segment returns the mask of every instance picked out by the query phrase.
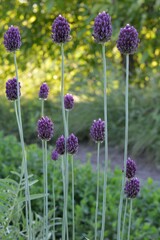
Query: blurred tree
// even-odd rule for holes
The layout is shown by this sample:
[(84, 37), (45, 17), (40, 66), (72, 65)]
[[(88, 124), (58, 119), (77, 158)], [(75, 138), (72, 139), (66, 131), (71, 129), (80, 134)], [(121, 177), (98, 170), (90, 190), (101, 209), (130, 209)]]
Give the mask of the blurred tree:
[(18, 57), (18, 63), (20, 75), (20, 79), (23, 83), (23, 92), (26, 97), (32, 98), (33, 94), (38, 90), (40, 83), (45, 81), (49, 83), (52, 94), (56, 95), (59, 91), (60, 73), (60, 47), (51, 42), (51, 26), (53, 21), (59, 13), (67, 18), (71, 25), (71, 30), (72, 40), (65, 45), (66, 85), (66, 91), (71, 88), (75, 92), (80, 95), (83, 93), (92, 94), (100, 94), (101, 83), (99, 78), (101, 70), (101, 47), (93, 42), (92, 31), (93, 21), (98, 12), (105, 10), (112, 16), (113, 32), (113, 36), (107, 47), (107, 60), (108, 74), (111, 80), (121, 81), (122, 77), (122, 73), (123, 69), (121, 63), (123, 64), (123, 59), (120, 55), (116, 47), (116, 40), (118, 36), (120, 28), (129, 23), (137, 28), (140, 34), (141, 43), (137, 53), (131, 57), (131, 82), (142, 87), (149, 84), (149, 82), (158, 79), (158, 60), (160, 53), (158, 46), (159, 35), (158, 28), (159, 1), (153, 0), (140, 0), (135, 2), (130, 0), (117, 1), (113, 0), (108, 1), (101, 0), (96, 3), (92, 0), (81, 1), (81, 0), (66, 1), (60, 0), (18, 0), (1, 0), (0, 9), (1, 20), (0, 37), (0, 49), (1, 55), (0, 62), (1, 68), (0, 72), (1, 76), (1, 94), (4, 94), (4, 85), (7, 79), (14, 76), (13, 55), (7, 53), (3, 45), (3, 35), (10, 25), (17, 25), (20, 29), (23, 43), (19, 52), (17, 53)]

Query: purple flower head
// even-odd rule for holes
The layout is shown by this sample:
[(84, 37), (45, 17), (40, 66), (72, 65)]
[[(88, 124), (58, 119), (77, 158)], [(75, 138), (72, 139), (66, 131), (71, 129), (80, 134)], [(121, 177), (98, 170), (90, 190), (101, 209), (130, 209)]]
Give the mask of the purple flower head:
[(52, 156), (52, 160), (56, 160), (54, 161), (58, 160), (58, 156), (59, 156), (58, 152), (55, 150), (53, 150), (52, 153), (51, 158)]
[(73, 109), (74, 105), (74, 99), (72, 95), (73, 94), (66, 94), (64, 97), (64, 105), (66, 110), (70, 110)]
[(104, 141), (105, 133), (105, 122), (100, 119), (96, 120), (94, 120), (90, 129), (90, 135), (93, 140), (93, 141), (98, 142), (102, 142)]
[(52, 121), (46, 116), (38, 120), (37, 126), (38, 136), (41, 140), (49, 141), (53, 137), (54, 131), (54, 125)]
[(138, 37), (138, 33), (136, 29), (132, 26), (131, 27), (128, 23), (125, 27), (120, 29), (119, 37), (117, 41), (117, 47), (119, 51), (123, 54), (134, 54), (136, 51), (138, 47), (138, 45), (140, 41)]
[(58, 44), (65, 43), (69, 41), (71, 39), (70, 34), (70, 26), (68, 22), (63, 16), (59, 15), (54, 21), (52, 25), (52, 38), (53, 42), (57, 43)]
[(129, 158), (127, 159), (126, 170), (126, 177), (129, 179), (133, 178), (135, 176), (136, 170), (136, 165), (135, 161)]
[(78, 139), (73, 133), (68, 137), (67, 142), (67, 152), (71, 154), (73, 154), (77, 153), (78, 149), (78, 145), (79, 147), (78, 143)]
[(4, 42), (3, 42), (5, 47), (9, 52), (13, 52), (19, 49), (21, 45), (21, 38), (20, 33), (18, 27), (11, 26), (10, 28), (9, 26), (9, 28), (4, 35)]
[[(17, 99), (18, 98), (17, 93), (17, 82), (16, 78), (12, 78), (14, 79), (9, 79), (6, 83), (6, 95), (8, 99), (9, 100), (13, 101)], [(21, 95), (20, 88), (21, 88), (20, 83), (19, 81), (19, 96)]]
[(99, 13), (95, 19), (93, 29), (94, 33), (93, 31), (93, 36), (96, 42), (102, 44), (110, 40), (112, 34), (112, 30), (111, 19), (110, 15), (108, 14), (104, 11), (101, 13)]
[(127, 197), (128, 198), (135, 198), (138, 194), (140, 190), (140, 183), (139, 179), (135, 177), (135, 178), (130, 179), (132, 180), (127, 180), (125, 186), (124, 190)]
[(63, 135), (57, 139), (56, 144), (56, 150), (58, 154), (63, 155), (65, 152), (65, 139)]
[(40, 88), (39, 94), (39, 98), (42, 99), (46, 100), (48, 96), (49, 90), (49, 88), (47, 84), (45, 83), (43, 83)]

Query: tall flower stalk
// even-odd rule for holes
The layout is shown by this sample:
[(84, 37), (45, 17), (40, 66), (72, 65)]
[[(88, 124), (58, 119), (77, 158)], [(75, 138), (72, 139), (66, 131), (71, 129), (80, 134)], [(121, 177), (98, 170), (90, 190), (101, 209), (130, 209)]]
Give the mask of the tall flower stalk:
[(138, 194), (140, 190), (140, 182), (138, 178), (136, 177), (132, 177), (134, 178), (129, 179), (126, 181), (124, 191), (126, 195), (126, 198), (128, 198), (130, 202), (129, 217), (129, 222), (128, 229), (127, 240), (131, 239), (130, 238), (131, 221), (132, 211), (132, 200), (137, 197)]
[(116, 239), (120, 240), (121, 228), (122, 209), (123, 203), (124, 189), (125, 181), (126, 167), (128, 151), (128, 83), (129, 65), (129, 56), (127, 53), (126, 58), (126, 82), (125, 99), (125, 136), (124, 153), (124, 171), (122, 177), (122, 183), (120, 199), (119, 205), (118, 216), (118, 223), (117, 236), (118, 238)]
[(66, 149), (67, 130), (66, 125), (66, 119), (64, 105), (64, 43), (68, 42), (70, 39), (70, 28), (69, 24), (65, 18), (63, 16), (59, 15), (55, 20), (53, 23), (52, 28), (52, 39), (53, 41), (61, 46), (61, 55), (62, 59), (61, 66), (61, 97), (62, 113), (64, 129), (65, 143), (65, 151), (64, 156), (65, 166), (64, 170), (65, 174), (65, 184), (64, 189), (65, 187), (64, 202), (63, 214), (62, 235), (62, 240), (66, 239), (65, 238), (66, 233), (67, 235), (67, 240), (69, 239), (68, 232), (68, 219), (67, 215), (68, 189), (68, 161)]
[(99, 13), (95, 19), (94, 24), (94, 31), (93, 36), (96, 42), (100, 44), (102, 44), (102, 53), (103, 69), (104, 89), (104, 111), (105, 131), (105, 156), (104, 171), (104, 175), (103, 194), (103, 198), (102, 217), (101, 238), (99, 239), (104, 240), (105, 219), (106, 217), (106, 197), (107, 181), (108, 161), (108, 131), (107, 124), (108, 120), (107, 115), (107, 92), (106, 94), (107, 88), (106, 68), (105, 48), (105, 43), (110, 40), (112, 34), (112, 30), (111, 19), (110, 15), (105, 12), (101, 12), (103, 13)]
[(18, 70), (16, 56), (16, 51), (20, 48), (21, 44), (21, 38), (19, 30), (17, 27), (11, 26), (4, 35), (4, 45), (7, 50), (8, 51), (13, 53), (14, 57), (14, 61), (16, 76), (16, 90), (17, 94), (16, 98), (17, 104), (15, 102), (15, 108), (16, 116), (19, 132), (21, 145), (22, 151), (22, 169), (20, 182), (21, 182), (23, 174), (24, 174), (25, 180), (25, 197), (26, 215), (26, 225), (28, 238), (32, 240), (33, 235), (32, 234), (32, 214), (31, 205), (30, 194), (28, 177), (28, 173), (27, 160), (25, 146), (24, 139), (22, 122), (21, 111), (20, 96), (20, 92), (18, 74)]
[(128, 202), (128, 198), (126, 198), (125, 206), (123, 219), (122, 232), (122, 240), (123, 240), (125, 228), (126, 217)]
[[(52, 233), (53, 237), (53, 240), (57, 239), (55, 237), (55, 229), (56, 231), (55, 226), (56, 221), (55, 223), (56, 215), (56, 204), (55, 197), (56, 199), (55, 192), (55, 179), (54, 175), (55, 171), (55, 167), (53, 163), (53, 167), (52, 182), (52, 189), (53, 203), (53, 207), (54, 211), (53, 216), (53, 235)], [(58, 160), (59, 155), (57, 151), (55, 150), (52, 151), (52, 157), (51, 155), (52, 160), (56, 161), (57, 160)]]
[(74, 164), (73, 155), (77, 153), (79, 145), (78, 143), (78, 139), (73, 133), (69, 135), (67, 139), (67, 153), (71, 155), (71, 164), (72, 180), (72, 239), (75, 240), (75, 219), (74, 202)]
[(125, 27), (120, 30), (119, 39), (118, 37), (117, 46), (118, 50), (123, 54), (126, 55), (126, 80), (125, 99), (125, 134), (124, 153), (124, 161), (123, 165), (124, 169), (122, 176), (121, 192), (119, 205), (118, 216), (117, 235), (117, 240), (120, 240), (121, 238), (121, 226), (122, 210), (123, 202), (124, 190), (126, 171), (127, 160), (128, 150), (128, 95), (129, 75), (129, 55), (135, 53), (137, 49), (139, 41), (138, 37), (138, 33), (136, 29), (128, 24)]
[[(43, 164), (43, 186), (44, 192), (43, 215), (43, 239), (47, 238), (48, 234), (48, 183), (47, 162), (47, 142), (43, 140), (42, 141), (42, 146)], [(48, 85), (45, 83), (43, 83), (40, 87), (39, 94), (39, 98), (41, 101), (41, 117), (45, 116), (44, 115), (44, 102), (47, 98), (48, 97), (49, 89)]]
[[(67, 133), (66, 138), (68, 142), (69, 136), (69, 112), (73, 109), (74, 105), (74, 99), (72, 95), (73, 94), (66, 94), (64, 97), (64, 105), (66, 113), (66, 135)], [(75, 229), (74, 212), (74, 167), (73, 156), (71, 159), (71, 163), (72, 179), (72, 239), (75, 239)], [(69, 176), (68, 169), (69, 171), (68, 164), (68, 150), (67, 153), (67, 189), (66, 191), (68, 195), (68, 181), (69, 183), (68, 176)]]
[(99, 154), (100, 156), (100, 144), (98, 141), (97, 146), (97, 184), (96, 199), (96, 204), (95, 219), (95, 240), (97, 239), (97, 231), (98, 225), (97, 227), (98, 214), (99, 198), (99, 184), (100, 168), (99, 156), (100, 158)]
[(47, 116), (43, 116), (38, 120), (37, 127), (38, 136), (42, 141), (43, 159), (43, 166), (44, 184), (44, 224), (43, 235), (43, 239), (48, 239), (48, 171), (47, 152), (47, 141), (50, 141), (54, 134), (54, 125), (52, 121)]
[(100, 154), (100, 144), (104, 141), (105, 135), (105, 122), (100, 119), (96, 120), (94, 120), (90, 129), (90, 135), (92, 139), (97, 145), (97, 187), (96, 198), (96, 202), (95, 219), (95, 240), (97, 239), (97, 227), (98, 229), (97, 223), (98, 215), (99, 197), (99, 184), (100, 166), (99, 160)]

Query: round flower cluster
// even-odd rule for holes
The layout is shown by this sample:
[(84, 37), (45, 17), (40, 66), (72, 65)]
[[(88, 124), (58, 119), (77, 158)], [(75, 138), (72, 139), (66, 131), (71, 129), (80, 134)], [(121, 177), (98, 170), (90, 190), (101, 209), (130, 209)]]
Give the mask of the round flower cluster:
[(46, 100), (48, 96), (49, 90), (49, 88), (47, 84), (45, 83), (43, 83), (40, 88), (39, 94), (39, 98), (42, 99)]
[(78, 139), (73, 133), (68, 137), (67, 142), (67, 151), (69, 154), (73, 154), (77, 153), (78, 149), (78, 145), (79, 147), (78, 143)]
[(58, 150), (53, 150), (52, 153), (51, 157), (53, 161), (54, 159), (54, 161), (58, 160), (59, 155), (57, 151)]
[(136, 165), (135, 161), (130, 158), (127, 159), (126, 170), (126, 177), (129, 179), (133, 178), (135, 176), (136, 170)]
[(136, 165), (135, 161), (129, 158), (127, 159), (126, 170), (126, 177), (128, 178), (125, 185), (124, 191), (128, 199), (129, 198), (135, 198), (138, 194), (140, 190), (140, 183), (139, 179), (135, 177), (136, 171)]
[(104, 11), (101, 13), (99, 13), (95, 19), (93, 29), (93, 36), (96, 42), (102, 44), (110, 40), (112, 34), (112, 30), (111, 19), (110, 15), (108, 14)]
[(52, 136), (53, 138), (54, 130), (54, 125), (52, 121), (46, 116), (38, 120), (37, 126), (38, 136), (41, 140), (47, 141), (51, 140)]
[(124, 190), (127, 197), (128, 198), (133, 198), (137, 197), (138, 194), (140, 190), (140, 183), (139, 179), (135, 177), (135, 178), (130, 179), (132, 180), (127, 180), (125, 185), (125, 189)]
[(66, 94), (64, 97), (64, 105), (66, 110), (70, 110), (73, 109), (74, 105), (74, 99), (72, 95), (73, 94)]
[(54, 21), (52, 25), (52, 39), (55, 43), (60, 44), (68, 42), (71, 39), (70, 34), (70, 26), (68, 22), (63, 16), (59, 15)]
[[(18, 98), (17, 93), (17, 79), (15, 78), (11, 79), (9, 79), (6, 83), (6, 95), (8, 99), (8, 100), (13, 101), (17, 99)], [(18, 87), (19, 91), (19, 96), (21, 95), (20, 88), (21, 88), (20, 83), (19, 81), (19, 89)]]
[(90, 129), (90, 135), (93, 140), (93, 141), (98, 142), (102, 142), (104, 141), (105, 133), (105, 122), (100, 119), (96, 120), (94, 120)]
[(138, 47), (138, 45), (140, 41), (138, 37), (138, 33), (136, 29), (132, 26), (131, 27), (128, 23), (124, 28), (121, 28), (119, 35), (119, 37), (117, 41), (117, 47), (119, 51), (123, 54), (134, 54), (136, 51)]
[[(78, 138), (72, 133), (67, 139), (66, 143), (66, 147), (67, 151), (69, 154), (73, 154), (77, 153), (78, 149)], [(56, 142), (56, 150), (59, 155), (63, 155), (65, 152), (65, 138), (63, 135), (59, 137)]]
[(9, 28), (4, 35), (4, 42), (3, 42), (5, 47), (9, 52), (13, 52), (19, 49), (21, 45), (21, 38), (20, 33), (18, 27), (11, 26), (10, 28), (9, 26)]
[(65, 152), (65, 139), (63, 135), (59, 137), (56, 142), (56, 150), (59, 155), (63, 155)]

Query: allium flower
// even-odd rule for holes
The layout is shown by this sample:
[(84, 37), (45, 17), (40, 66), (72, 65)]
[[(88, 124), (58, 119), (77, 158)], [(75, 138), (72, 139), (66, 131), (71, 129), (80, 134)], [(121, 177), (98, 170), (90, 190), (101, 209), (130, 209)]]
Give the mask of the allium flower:
[(54, 125), (52, 121), (46, 116), (38, 120), (37, 126), (38, 136), (41, 140), (49, 141), (53, 137), (54, 131)]
[(63, 16), (59, 15), (54, 21), (52, 25), (52, 39), (54, 42), (59, 44), (68, 42), (71, 39), (70, 34), (70, 26), (68, 22)]
[(138, 47), (138, 45), (140, 41), (138, 37), (138, 33), (136, 29), (132, 26), (131, 27), (128, 23), (124, 28), (121, 28), (119, 35), (119, 37), (117, 41), (117, 47), (119, 51), (123, 54), (131, 54), (135, 53)]
[(65, 151), (65, 139), (63, 135), (57, 139), (56, 144), (56, 150), (58, 154), (63, 155)]
[[(13, 101), (17, 99), (18, 98), (17, 93), (17, 82), (16, 78), (12, 78), (14, 79), (9, 79), (6, 83), (6, 95), (8, 99), (9, 100)], [(19, 96), (21, 95), (20, 88), (21, 88), (20, 83), (19, 81)]]
[(18, 27), (17, 27), (12, 26), (10, 27), (9, 28), (4, 35), (4, 42), (3, 42), (5, 46), (6, 49), (11, 52), (15, 51), (19, 49), (21, 45), (21, 38), (20, 33)]
[(100, 119), (96, 120), (94, 120), (90, 129), (90, 135), (93, 140), (93, 141), (98, 142), (102, 142), (104, 141), (105, 133), (105, 122)]
[(67, 152), (71, 154), (73, 154), (77, 153), (78, 149), (78, 145), (79, 147), (78, 143), (78, 139), (73, 133), (68, 137), (67, 142)]
[(42, 99), (46, 100), (48, 96), (49, 90), (49, 88), (47, 84), (45, 83), (43, 83), (40, 88), (39, 94), (39, 98)]
[(101, 13), (99, 13), (95, 19), (93, 29), (94, 33), (93, 31), (93, 36), (96, 42), (102, 44), (110, 40), (112, 34), (112, 30), (111, 19), (110, 15), (108, 14), (104, 11)]
[(51, 156), (53, 161), (54, 159), (55, 161), (58, 160), (58, 156), (59, 156), (58, 152), (55, 150), (52, 151), (52, 156)]
[(66, 110), (71, 110), (74, 106), (74, 99), (72, 95), (73, 94), (66, 94), (64, 97), (64, 105)]
[(126, 170), (126, 177), (129, 179), (134, 177), (136, 172), (136, 165), (135, 161), (129, 158), (127, 159)]
[(124, 190), (127, 197), (128, 198), (135, 198), (138, 194), (140, 190), (140, 182), (138, 178), (132, 178), (131, 180), (127, 180), (125, 186)]

